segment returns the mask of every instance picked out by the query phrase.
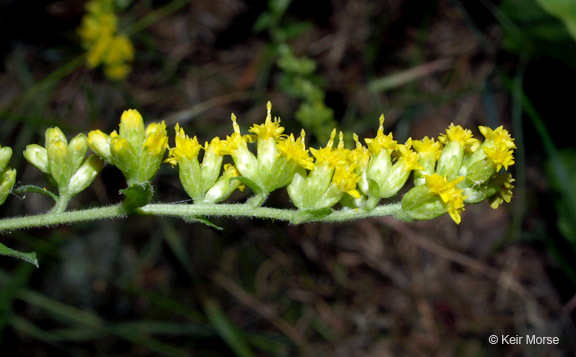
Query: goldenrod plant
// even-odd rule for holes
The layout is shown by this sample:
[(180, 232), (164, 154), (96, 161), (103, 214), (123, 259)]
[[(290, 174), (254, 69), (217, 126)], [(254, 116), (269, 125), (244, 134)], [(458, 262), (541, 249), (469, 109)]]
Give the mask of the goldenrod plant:
[[(38, 188), (17, 188), (16, 192), (35, 192), (48, 194), (56, 200), (55, 208), (45, 214), (0, 219), (0, 231), (136, 215), (172, 216), (212, 224), (203, 217), (212, 216), (245, 216), (289, 221), (294, 224), (309, 222), (340, 222), (369, 217), (390, 215), (402, 220), (429, 220), (448, 213), (455, 223), (460, 224), (465, 205), (488, 200), (493, 209), (511, 200), (514, 179), (507, 171), (514, 163), (514, 140), (502, 126), (495, 129), (482, 126), (478, 129), (484, 137), (483, 141), (474, 138), (471, 131), (453, 124), (437, 138), (409, 139), (399, 144), (390, 133), (384, 133), (384, 116), (381, 116), (376, 136), (362, 141), (354, 134), (355, 148), (345, 148), (342, 134), (332, 130), (325, 146), (320, 148), (306, 148), (304, 129), (298, 138), (284, 132), (279, 119), (272, 116), (272, 106), (268, 102), (265, 123), (254, 125), (243, 135), (236, 117), (232, 114), (233, 132), (224, 139), (215, 137), (201, 145), (196, 136), (191, 137), (176, 123), (174, 147), (169, 148), (169, 141), (164, 122), (145, 125), (142, 115), (135, 109), (126, 110), (121, 116), (119, 131), (106, 134), (99, 130), (77, 136), (69, 142), (59, 128), (48, 128), (44, 147), (34, 144), (27, 146), (23, 156), (45, 174), (58, 189), (58, 196)], [(91, 184), (105, 162), (117, 167), (125, 176), (127, 185), (124, 202), (112, 206), (66, 211), (68, 201)], [(162, 162), (178, 168), (181, 184), (193, 203), (152, 204), (152, 181)], [(16, 171), (6, 168), (12, 154), (10, 148), (0, 148), (0, 202), (4, 201), (15, 182)], [(283, 209), (263, 206), (269, 193), (285, 186), (295, 209)], [(243, 190), (247, 185), (254, 195), (244, 203), (223, 203), (235, 190)], [(413, 176), (413, 188), (402, 191)], [(85, 157), (89, 147), (95, 154)]]
[(82, 20), (81, 25), (78, 32), (81, 38), (81, 43), (86, 52), (86, 64), (88, 68), (93, 69), (101, 65), (103, 66), (105, 75), (111, 80), (120, 80), (125, 78), (131, 70), (131, 64), (134, 58), (134, 48), (129, 38), (125, 35), (120, 33), (118, 26), (119, 19), (116, 12), (114, 0), (92, 0), (86, 3), (86, 13)]

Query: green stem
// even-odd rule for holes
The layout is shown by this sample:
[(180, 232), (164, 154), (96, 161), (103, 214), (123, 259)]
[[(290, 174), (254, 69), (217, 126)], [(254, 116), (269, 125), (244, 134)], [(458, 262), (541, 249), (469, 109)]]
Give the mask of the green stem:
[[(400, 219), (407, 219), (402, 214), (401, 203), (392, 203), (394, 204), (381, 205), (369, 211), (360, 209), (345, 209), (334, 211), (326, 215), (318, 216), (312, 216), (306, 219), (302, 219), (302, 212), (294, 209), (284, 209), (265, 207), (255, 207), (245, 204), (149, 204), (134, 210), (134, 214), (139, 215), (164, 216), (177, 217), (188, 219), (192, 217), (219, 216), (260, 218), (287, 221), (294, 224), (313, 222), (342, 222), (371, 217), (386, 216), (392, 215)], [(127, 215), (121, 205), (62, 212), (51, 212), (44, 214), (0, 219), (0, 231), (8, 231), (35, 227), (52, 226), (71, 223), (123, 217)]]
[(51, 210), (50, 213), (62, 213), (66, 210), (68, 203), (70, 199), (71, 198), (66, 195), (61, 195), (56, 199), (56, 203), (55, 204)]

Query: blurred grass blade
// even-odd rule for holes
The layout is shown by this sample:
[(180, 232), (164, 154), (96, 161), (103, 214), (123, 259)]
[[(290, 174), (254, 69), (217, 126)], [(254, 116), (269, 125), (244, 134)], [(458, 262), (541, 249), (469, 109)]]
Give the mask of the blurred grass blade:
[(382, 92), (402, 86), (410, 82), (433, 73), (449, 69), (452, 61), (448, 59), (440, 59), (435, 61), (428, 63), (406, 70), (393, 74), (376, 79), (367, 84), (370, 92)]
[(229, 320), (222, 310), (219, 304), (215, 300), (209, 299), (204, 300), (204, 306), (208, 319), (217, 332), (230, 348), (231, 350), (235, 352), (237, 356), (244, 357), (252, 357), (254, 354), (249, 347), (247, 340), (243, 333), (237, 327), (233, 322)]
[(576, 42), (576, 1), (572, 0), (537, 0), (537, 2), (545, 11), (561, 20), (562, 21), (573, 38)]
[(9, 256), (25, 261), (33, 265), (38, 268), (38, 261), (35, 252), (28, 252), (30, 253), (20, 252), (12, 249), (5, 246), (4, 244), (0, 243), (0, 255)]

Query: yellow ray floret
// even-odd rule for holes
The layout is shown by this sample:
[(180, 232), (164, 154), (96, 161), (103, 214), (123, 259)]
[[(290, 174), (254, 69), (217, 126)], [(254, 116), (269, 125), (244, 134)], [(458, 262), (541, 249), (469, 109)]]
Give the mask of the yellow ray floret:
[(282, 135), (285, 129), (280, 125), (280, 119), (275, 117), (272, 121), (271, 109), (272, 107), (270, 101), (267, 104), (267, 116), (264, 124), (254, 124), (248, 131), (257, 135), (259, 139), (265, 140), (270, 138), (279, 139)]
[(316, 159), (315, 165), (325, 165), (331, 167), (341, 166), (346, 164), (346, 152), (341, 148), (333, 149), (334, 141), (336, 134), (336, 128), (331, 133), (330, 139), (325, 147), (320, 149), (310, 148), (311, 153)]
[(362, 144), (359, 140), (358, 135), (354, 133), (353, 138), (356, 144), (356, 148), (352, 150), (348, 156), (348, 163), (355, 166), (360, 169), (364, 168), (368, 165), (370, 158), (370, 151), (364, 146)]
[(510, 135), (508, 131), (501, 126), (493, 130), (491, 128), (484, 126), (479, 126), (479, 129), (483, 136), (489, 141), (493, 141), (495, 146), (502, 146), (508, 149), (514, 149), (517, 147), (514, 143), (514, 139)]
[(361, 177), (354, 172), (354, 166), (338, 166), (336, 167), (333, 175), (332, 182), (337, 185), (338, 189), (343, 192), (347, 193), (351, 196), (355, 198), (360, 198), (360, 193), (356, 189), (357, 184), (360, 178)]
[(457, 186), (465, 177), (459, 177), (455, 180), (449, 181), (444, 177), (438, 174), (434, 174), (425, 177), (425, 183), (431, 193), (439, 195), (452, 219), (458, 224), (461, 222), (460, 212), (464, 211), (464, 197), (461, 190)]
[(384, 120), (384, 115), (381, 115), (379, 119), (380, 123), (377, 133), (376, 137), (372, 139), (368, 138), (365, 141), (370, 151), (375, 155), (379, 154), (382, 149), (386, 149), (390, 154), (396, 149), (397, 143), (393, 138), (392, 132), (387, 135), (384, 135), (384, 130), (383, 126)]
[(174, 166), (176, 166), (181, 158), (185, 158), (191, 160), (197, 157), (202, 147), (198, 142), (196, 135), (192, 138), (185, 134), (184, 129), (180, 128), (179, 124), (176, 124), (175, 129), (176, 134), (175, 139), (175, 147), (171, 148), (169, 152), (169, 157), (164, 161)]
[(443, 146), (441, 142), (433, 140), (435, 138), (429, 138), (426, 136), (420, 140), (416, 140), (412, 141), (412, 146), (415, 151), (421, 154), (426, 153), (434, 153), (435, 158), (438, 159), (442, 151)]
[(305, 146), (304, 139), (305, 141), (305, 132), (306, 131), (302, 130), (301, 135), (298, 139), (295, 139), (293, 134), (277, 143), (277, 148), (279, 152), (279, 155), (282, 155), (286, 157), (287, 161), (291, 161), (296, 163), (296, 164), (309, 170), (312, 170), (314, 166), (313, 160)]
[(412, 141), (409, 137), (405, 144), (397, 145), (396, 151), (395, 153), (398, 161), (402, 160), (405, 170), (409, 171), (412, 170), (422, 170), (424, 169), (420, 164), (418, 160), (419, 158), (419, 154), (411, 150)]
[(484, 147), (483, 149), (488, 159), (492, 161), (496, 167), (498, 172), (503, 166), (507, 171), (508, 166), (512, 166), (515, 163), (513, 155), (513, 150), (508, 150), (502, 145), (494, 148), (488, 147)]
[(474, 138), (472, 133), (469, 129), (465, 129), (458, 125), (456, 126), (452, 123), (451, 123), (445, 134), (441, 134), (438, 139), (442, 143), (445, 145), (449, 142), (457, 142), (467, 149), (471, 151), (475, 151), (480, 144), (478, 140)]
[(252, 135), (241, 135), (240, 128), (236, 121), (236, 117), (232, 112), (231, 118), (234, 131), (235, 132), (225, 138), (227, 139), (223, 141), (221, 149), (217, 154), (224, 155), (233, 155), (239, 146), (256, 141), (256, 137)]
[(489, 198), (490, 205), (493, 209), (497, 209), (502, 202), (510, 203), (513, 193), (512, 191), (514, 187), (513, 183), (515, 180), (510, 173), (506, 173), (508, 174), (500, 175), (497, 179), (497, 183), (500, 187), (499, 192)]

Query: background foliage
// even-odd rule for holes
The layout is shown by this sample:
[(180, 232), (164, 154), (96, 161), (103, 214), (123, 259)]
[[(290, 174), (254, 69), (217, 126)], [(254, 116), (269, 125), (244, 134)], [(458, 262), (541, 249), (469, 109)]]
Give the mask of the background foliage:
[[(344, 131), (374, 136), (380, 112), (386, 113), (386, 126), (399, 140), (435, 136), (451, 122), (468, 127), (505, 125), (517, 139), (516, 191), (511, 205), (492, 211), (486, 203), (468, 207), (458, 227), (446, 216), (429, 222), (403, 223), (388, 219), (370, 219), (351, 223), (292, 226), (279, 222), (221, 219), (222, 233), (198, 224), (146, 217), (1, 234), (2, 243), (21, 250), (38, 252), (40, 268), (9, 258), (0, 259), (0, 351), (2, 355), (168, 355), (253, 356), (323, 355), (358, 356), (405, 355), (567, 355), (576, 353), (574, 322), (576, 271), (576, 201), (573, 133), (566, 128), (572, 116), (575, 76), (574, 8), (562, 8), (562, 1), (417, 0), (211, 1), (117, 1), (121, 11), (120, 28), (129, 33), (136, 49), (132, 72), (125, 81), (110, 82), (100, 70), (87, 70), (76, 30), (84, 13), (83, 2), (45, 0), (32, 2), (0, 0), (0, 145), (14, 148), (13, 164), (21, 184), (46, 185), (44, 178), (19, 155), (28, 143), (42, 142), (45, 129), (58, 124), (68, 136), (94, 129), (113, 131), (124, 108), (137, 108), (147, 121), (165, 120), (170, 128), (177, 122), (202, 140), (230, 132), (229, 112), (237, 113), (242, 128), (263, 120), (268, 99), (291, 133), (306, 127), (315, 146), (324, 130), (334, 124)], [(117, 168), (107, 166), (92, 187), (71, 201), (71, 209), (118, 202), (125, 182)], [(44, 196), (10, 196), (0, 212), (4, 216), (46, 212), (52, 203)], [(186, 199), (174, 169), (165, 164), (156, 180), (156, 201), (174, 202)], [(559, 336), (561, 344), (549, 346), (488, 344), (489, 334)], [(286, 192), (275, 192), (268, 203), (280, 207), (289, 206)]]

